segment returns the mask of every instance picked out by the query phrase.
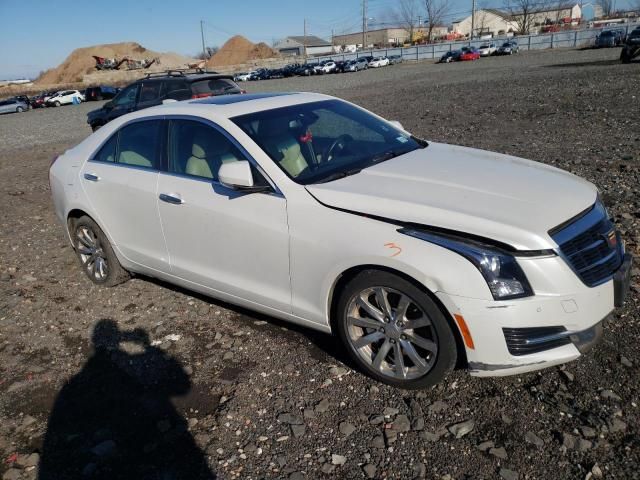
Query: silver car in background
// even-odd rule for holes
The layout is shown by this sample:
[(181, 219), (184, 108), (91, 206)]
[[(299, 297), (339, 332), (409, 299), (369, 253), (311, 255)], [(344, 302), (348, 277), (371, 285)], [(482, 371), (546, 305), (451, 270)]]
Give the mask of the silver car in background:
[(24, 102), (20, 100), (12, 99), (0, 101), (0, 114), (13, 113), (21, 113), (28, 110), (29, 106)]

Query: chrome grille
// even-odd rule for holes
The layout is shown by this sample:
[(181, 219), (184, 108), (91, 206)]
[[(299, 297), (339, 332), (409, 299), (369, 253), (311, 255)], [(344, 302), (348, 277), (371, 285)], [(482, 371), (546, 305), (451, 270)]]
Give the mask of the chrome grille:
[(620, 240), (602, 204), (598, 202), (588, 211), (581, 214), (570, 222), (551, 230), (549, 233), (559, 246), (562, 254), (567, 262), (582, 281), (590, 287), (595, 286), (611, 277), (620, 266), (622, 261), (622, 252)]

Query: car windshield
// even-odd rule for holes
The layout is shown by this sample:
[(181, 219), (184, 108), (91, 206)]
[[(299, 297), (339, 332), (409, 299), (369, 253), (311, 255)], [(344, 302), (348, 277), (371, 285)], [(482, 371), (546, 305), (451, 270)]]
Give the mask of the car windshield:
[(367, 112), (340, 100), (326, 100), (258, 112), (232, 118), (233, 122), (252, 138), (259, 147), (293, 180), (301, 184), (322, 183), (356, 173), (375, 164), (426, 146), (426, 142), (415, 138)]

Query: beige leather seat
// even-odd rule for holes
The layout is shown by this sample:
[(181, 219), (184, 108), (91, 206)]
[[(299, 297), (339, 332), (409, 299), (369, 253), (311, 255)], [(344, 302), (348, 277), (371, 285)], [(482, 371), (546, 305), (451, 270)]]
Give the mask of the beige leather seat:
[(300, 144), (297, 139), (290, 130), (288, 121), (281, 119), (277, 119), (272, 121), (261, 121), (259, 128), (259, 135), (268, 154), (279, 163), (286, 172), (293, 177), (298, 176), (308, 165), (306, 160), (302, 154)]
[(237, 161), (238, 159), (231, 150), (231, 145), (229, 141), (220, 134), (208, 128), (203, 129), (195, 133), (192, 143), (191, 154), (186, 163), (185, 172), (187, 174), (206, 178), (217, 179), (218, 171), (222, 163), (233, 161)]
[(139, 137), (135, 135), (123, 137), (121, 134), (121, 139), (120, 150), (117, 162), (129, 165), (144, 167), (153, 167), (152, 159), (154, 158), (156, 145), (149, 145), (146, 137)]

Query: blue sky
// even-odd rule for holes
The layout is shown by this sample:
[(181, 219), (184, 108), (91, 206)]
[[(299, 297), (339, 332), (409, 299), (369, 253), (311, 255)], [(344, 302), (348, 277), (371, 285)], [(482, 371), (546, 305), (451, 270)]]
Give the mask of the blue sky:
[[(183, 54), (194, 54), (201, 50), (200, 19), (205, 21), (206, 45), (222, 45), (231, 35), (242, 34), (254, 42), (263, 41), (271, 44), (273, 40), (289, 35), (302, 35), (304, 18), (308, 18), (308, 33), (329, 38), (333, 29), (336, 34), (359, 30), (361, 26), (361, 0), (184, 0), (180, 1), (144, 0), (103, 0), (99, 2), (88, 0), (0, 0), (0, 16), (3, 20), (0, 32), (0, 78), (34, 77), (42, 70), (59, 65), (73, 49), (97, 44), (127, 41), (135, 41), (152, 50), (163, 52), (171, 51)], [(372, 27), (377, 23), (390, 21), (389, 13), (400, 0), (368, 0)], [(471, 0), (451, 0), (448, 21), (468, 14), (471, 8)], [(487, 0), (491, 6), (501, 6), (503, 0)], [(619, 4), (629, 0), (619, 0)]]

